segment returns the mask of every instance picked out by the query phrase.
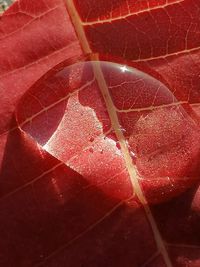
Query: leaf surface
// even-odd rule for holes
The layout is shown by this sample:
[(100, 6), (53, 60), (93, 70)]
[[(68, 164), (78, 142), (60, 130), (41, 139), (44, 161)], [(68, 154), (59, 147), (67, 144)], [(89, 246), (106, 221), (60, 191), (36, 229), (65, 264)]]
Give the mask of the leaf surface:
[[(47, 1), (33, 2), (20, 0), (13, 5), (2, 17), (1, 60), (2, 64), (1, 77), (1, 153), (2, 157), (1, 178), (1, 253), (0, 262), (2, 266), (112, 266), (196, 267), (199, 263), (199, 194), (198, 185), (184, 192), (199, 180), (199, 120), (198, 116), (199, 42), (199, 1), (135, 1), (85, 1)], [(82, 54), (94, 52), (116, 56), (128, 60), (125, 65), (124, 60), (119, 64), (98, 60), (106, 57), (93, 55), (78, 58)], [(75, 56), (76, 58), (54, 67), (57, 63)], [(54, 68), (33, 86), (36, 81), (53, 66)], [(16, 117), (12, 119), (13, 110), (16, 109)], [(16, 108), (16, 104), (24, 92), (23, 97)]]

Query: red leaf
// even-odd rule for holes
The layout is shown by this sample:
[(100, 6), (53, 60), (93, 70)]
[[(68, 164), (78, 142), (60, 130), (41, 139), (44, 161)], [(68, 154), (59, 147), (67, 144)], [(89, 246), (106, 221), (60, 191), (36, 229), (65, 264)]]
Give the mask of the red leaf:
[(63, 60), (70, 57), (81, 54), (81, 50), (69, 17), (62, 0), (49, 0), (47, 1), (32, 1), (34, 2), (21, 1), (17, 2), (2, 16), (0, 28), (1, 36), (0, 35), (1, 45), (0, 57), (1, 65), (1, 108), (0, 112), (2, 120), (0, 125), (1, 131), (8, 130), (10, 118), (15, 107), (16, 102), (26, 90), (46, 72), (58, 63)]
[(105, 7), (105, 1), (98, 1), (98, 5), (94, 0), (86, 1), (82, 1), (76, 0), (78, 8), (86, 33), (91, 49), (98, 52), (121, 56), (138, 63), (142, 65), (147, 65), (157, 71), (166, 81), (170, 86), (171, 89), (179, 99), (191, 103), (193, 108), (198, 110), (199, 102), (199, 79), (200, 41), (200, 19), (199, 12), (200, 0), (188, 0), (156, 1), (137, 1), (137, 5), (132, 1), (122, 1), (109, 1)]
[[(199, 190), (194, 188), (184, 192), (199, 180), (199, 87), (199, 16), (200, 4), (198, 0), (172, 1), (126, 1), (122, 0), (104, 1), (77, 1), (66, 0), (66, 7), (61, 0), (35, 1), (19, 0), (1, 17), (1, 93), (0, 124), (1, 134), (1, 204), (0, 229), (1, 237), (0, 247), (1, 251), (0, 266), (66, 266), (77, 267), (82, 266), (187, 267), (195, 267), (200, 265), (199, 252)], [(111, 56), (117, 56), (119, 64), (97, 61)], [(87, 54), (92, 52), (97, 52), (109, 55), (102, 57), (94, 54), (79, 58), (82, 53)], [(16, 120), (12, 117), (16, 104), (25, 92), (16, 110)], [(74, 57), (61, 65), (54, 67), (58, 62)], [(126, 64), (119, 57), (129, 60)], [(38, 79), (53, 67), (42, 79)]]
[[(3, 173), (8, 171), (8, 162), (4, 163), (6, 157), (10, 158), (5, 151), (10, 144), (6, 145), (9, 139), (7, 130), (13, 127), (13, 122), (11, 122), (11, 117), (15, 108), (15, 105), (18, 100), (29, 87), (48, 70), (65, 58), (81, 53), (79, 44), (64, 5), (62, 1), (40, 1), (27, 4), (27, 1), (21, 1), (15, 3), (1, 18), (0, 30), (1, 36), (0, 35), (1, 48), (0, 52), (1, 70), (1, 74), (0, 89), (1, 87), (0, 130), (1, 135), (0, 138), (0, 161), (3, 165)], [(16, 176), (15, 167), (9, 158), (9, 164), (13, 174), (2, 176), (1, 183), (6, 184), (6, 188), (12, 188), (16, 185), (13, 181), (13, 175)], [(10, 151), (15, 150), (15, 145)], [(7, 166), (6, 171), (4, 171), (4, 166)], [(19, 173), (23, 171), (19, 169)], [(20, 179), (16, 177), (17, 181)]]

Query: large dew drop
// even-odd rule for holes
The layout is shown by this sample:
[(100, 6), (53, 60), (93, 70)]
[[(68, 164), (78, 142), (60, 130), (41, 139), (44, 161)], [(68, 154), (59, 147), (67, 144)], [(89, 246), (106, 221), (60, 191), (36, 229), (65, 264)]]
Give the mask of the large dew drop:
[[(199, 178), (199, 160), (200, 138), (199, 126), (192, 118), (187, 103), (175, 98), (174, 94), (160, 81), (143, 72), (131, 67), (110, 62), (88, 61), (86, 62), (79, 62), (69, 66), (59, 67), (50, 72), (35, 84), (24, 96), (19, 103), (16, 114), (19, 127), (39, 143), (46, 151), (78, 172), (95, 184), (115, 178), (120, 187), (132, 188), (132, 183), (130, 177), (130, 167), (127, 163), (126, 156), (131, 157), (133, 166), (137, 177), (147, 198), (154, 202), (169, 198), (184, 190)], [(114, 193), (118, 198), (122, 190), (119, 190)]]

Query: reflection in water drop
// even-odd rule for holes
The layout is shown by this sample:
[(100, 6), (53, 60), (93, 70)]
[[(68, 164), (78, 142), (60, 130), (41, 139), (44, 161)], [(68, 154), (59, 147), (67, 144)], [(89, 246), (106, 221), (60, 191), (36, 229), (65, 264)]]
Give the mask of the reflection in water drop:
[(127, 66), (123, 66), (121, 68), (120, 66), (120, 70), (122, 71), (123, 74), (125, 71), (129, 71), (128, 70)]

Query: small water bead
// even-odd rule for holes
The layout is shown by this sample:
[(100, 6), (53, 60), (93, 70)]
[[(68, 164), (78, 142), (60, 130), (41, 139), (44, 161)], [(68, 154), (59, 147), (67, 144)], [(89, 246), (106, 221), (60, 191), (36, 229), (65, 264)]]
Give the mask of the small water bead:
[(89, 148), (89, 152), (92, 153), (94, 152), (93, 148)]
[(89, 140), (91, 142), (95, 141), (94, 140), (94, 137), (90, 137)]
[(136, 154), (132, 151), (130, 151), (131, 156), (134, 158), (136, 157)]
[(117, 149), (119, 149), (120, 151), (121, 147), (119, 141), (117, 141), (116, 144)]

